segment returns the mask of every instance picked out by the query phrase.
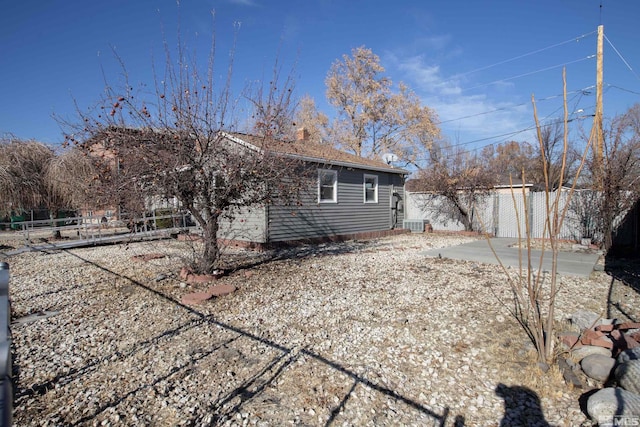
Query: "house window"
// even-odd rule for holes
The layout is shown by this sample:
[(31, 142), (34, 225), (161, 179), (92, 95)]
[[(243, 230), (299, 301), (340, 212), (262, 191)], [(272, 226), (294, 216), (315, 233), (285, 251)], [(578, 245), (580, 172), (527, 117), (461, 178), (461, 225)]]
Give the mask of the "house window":
[(375, 175), (370, 175), (364, 174), (364, 203), (378, 203), (378, 177)]
[(320, 169), (318, 172), (318, 199), (319, 203), (337, 203), (337, 171), (331, 170)]

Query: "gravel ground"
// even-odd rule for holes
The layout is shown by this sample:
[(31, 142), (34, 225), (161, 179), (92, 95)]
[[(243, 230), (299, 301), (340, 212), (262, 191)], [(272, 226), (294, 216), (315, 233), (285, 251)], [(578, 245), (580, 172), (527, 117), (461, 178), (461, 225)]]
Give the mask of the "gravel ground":
[[(186, 285), (178, 276), (186, 244), (170, 240), (15, 255), (10, 258), (16, 377), (15, 426), (104, 425), (258, 425), (353, 426), (376, 425), (514, 426), (521, 425), (590, 425), (579, 406), (582, 391), (567, 387), (555, 366), (544, 374), (535, 366), (532, 348), (523, 332), (498, 300), (510, 296), (504, 275), (496, 266), (425, 257), (424, 250), (464, 243), (474, 238), (428, 234), (304, 247), (279, 253), (260, 253), (231, 250), (226, 256), (243, 266), (218, 281), (238, 286), (237, 292), (190, 307), (179, 303), (184, 294), (207, 289), (207, 285)], [(604, 272), (594, 272), (589, 279), (563, 277), (556, 310), (559, 322), (581, 307), (620, 318), (638, 318), (638, 292)], [(133, 259), (134, 255), (161, 254), (165, 255), (142, 263)]]

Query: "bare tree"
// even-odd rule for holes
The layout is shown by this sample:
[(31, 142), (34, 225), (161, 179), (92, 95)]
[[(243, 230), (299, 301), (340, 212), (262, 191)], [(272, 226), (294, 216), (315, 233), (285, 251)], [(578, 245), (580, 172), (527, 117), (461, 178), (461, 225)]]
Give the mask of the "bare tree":
[[(567, 141), (569, 151), (566, 156), (564, 169), (562, 169), (563, 149), (564, 144), (562, 122), (555, 121), (548, 124), (540, 125), (540, 141), (536, 144), (531, 144), (525, 141), (519, 142), (513, 140), (502, 144), (486, 146), (480, 155), (497, 176), (511, 177), (521, 179), (525, 173), (529, 184), (534, 184), (536, 189), (544, 189), (545, 182), (544, 169), (548, 169), (548, 176), (552, 189), (557, 189), (567, 182), (573, 175), (576, 163), (580, 156), (573, 147), (572, 140)], [(560, 169), (564, 170), (564, 176), (560, 176)], [(546, 159), (547, 165), (542, 163), (542, 159)]]
[(47, 191), (45, 176), (49, 163), (54, 156), (53, 150), (38, 141), (25, 141), (9, 136), (4, 136), (0, 144), (0, 192), (4, 203), (0, 208), (5, 212), (26, 210), (36, 208), (44, 204), (51, 199)]
[[(51, 220), (56, 219), (60, 210), (67, 209), (77, 209), (80, 205), (80, 196), (82, 189), (74, 185), (88, 175), (82, 168), (88, 164), (75, 152), (66, 152), (58, 155), (49, 147), (37, 141), (25, 141), (10, 137), (4, 137), (0, 144), (0, 192), (3, 202), (0, 208), (0, 213), (8, 214), (12, 211), (25, 211), (43, 207), (47, 209)], [(60, 231), (54, 228), (54, 237), (60, 237)]]
[(317, 110), (314, 99), (307, 95), (306, 94), (301, 100), (297, 108), (294, 121), (297, 127), (301, 127), (305, 129), (309, 132), (309, 140), (317, 143), (321, 143), (329, 139), (328, 131), (329, 121), (328, 117), (323, 113)]
[(74, 209), (85, 207), (87, 195), (92, 193), (94, 188), (91, 184), (96, 174), (93, 164), (90, 160), (82, 151), (75, 148), (70, 148), (55, 156), (49, 161), (45, 176), (45, 180), (48, 187), (48, 192), (52, 194), (59, 194), (65, 201), (63, 206)]
[[(534, 157), (535, 161), (533, 167), (527, 172), (534, 183), (540, 185), (544, 185), (544, 170), (546, 166), (549, 182), (552, 190), (558, 189), (568, 182), (575, 174), (576, 163), (582, 155), (576, 151), (572, 140), (567, 136), (566, 142), (564, 135), (563, 122), (559, 121), (555, 121), (540, 127), (540, 140), (535, 152)], [(544, 164), (542, 159), (546, 159), (546, 165)]]
[(279, 155), (270, 149), (276, 137), (283, 135), (290, 120), (293, 82), (289, 77), (279, 86), (277, 66), (272, 81), (264, 87), (249, 88), (245, 93), (253, 107), (253, 122), (246, 124), (250, 130), (259, 131), (260, 137), (252, 140), (257, 149), (233, 142), (225, 131), (232, 130), (237, 120), (236, 106), (240, 101), (231, 94), (234, 51), (230, 52), (226, 78), (221, 86), (216, 79), (215, 35), (205, 67), (201, 67), (195, 56), (189, 54), (184, 42), (178, 37), (177, 58), (166, 42), (164, 75), (155, 75), (155, 91), (149, 98), (134, 92), (122, 60), (124, 83), (116, 87), (108, 85), (96, 108), (88, 111), (78, 110), (80, 120), (68, 124), (68, 139), (87, 153), (94, 161), (102, 184), (116, 190), (99, 192), (106, 198), (101, 202), (121, 203), (124, 199), (132, 206), (143, 204), (145, 197), (152, 196), (177, 199), (182, 207), (190, 211), (203, 232), (203, 246), (198, 251), (191, 267), (198, 273), (211, 273), (220, 267), (221, 244), (218, 238), (221, 221), (231, 221), (243, 208), (271, 203), (276, 197), (279, 203), (289, 203), (305, 187), (304, 168), (297, 160)]
[[(595, 191), (592, 195), (592, 203), (588, 212), (589, 216), (595, 223), (595, 237), (599, 237), (602, 248), (608, 250), (612, 247), (614, 235), (621, 222), (622, 217), (640, 198), (640, 138), (640, 104), (636, 104), (625, 113), (612, 119), (603, 131), (603, 157), (602, 162), (592, 156), (587, 163), (587, 178), (593, 183)], [(601, 184), (597, 182), (600, 178)]]
[(427, 151), (433, 142), (439, 135), (435, 112), (428, 108), (421, 106), (419, 98), (402, 83), (394, 92), (392, 80), (382, 74), (385, 70), (380, 63), (379, 57), (366, 47), (360, 47), (352, 50), (352, 57), (344, 55), (341, 61), (336, 61), (332, 66), (326, 78), (327, 98), (337, 110), (338, 118), (330, 127), (331, 139), (341, 148), (362, 157), (376, 158), (387, 152), (393, 152), (407, 164), (413, 164), (426, 157)]
[[(293, 93), (294, 83), (291, 72), (283, 81), (280, 75), (281, 70), (276, 60), (271, 77), (267, 85), (264, 81), (255, 83), (247, 89), (245, 97), (251, 104), (253, 108), (253, 130), (254, 134), (265, 137), (280, 139), (289, 138), (293, 136), (295, 126), (292, 121), (296, 106), (293, 100)], [(282, 83), (281, 89), (277, 86)]]
[[(425, 168), (421, 169), (411, 186), (413, 191), (420, 191), (426, 194), (424, 209), (431, 209), (431, 214), (436, 216), (455, 219), (462, 223), (466, 231), (476, 231), (478, 222), (475, 218), (475, 207), (489, 192), (495, 184), (495, 177), (491, 170), (487, 168), (481, 158), (463, 150), (459, 147), (442, 146), (436, 145), (430, 149), (430, 162)], [(431, 203), (436, 199), (443, 199), (445, 204), (437, 204)]]
[[(486, 146), (481, 153), (481, 157), (486, 166), (496, 177), (513, 178), (522, 179), (523, 171), (530, 171), (533, 167), (536, 161), (534, 157), (535, 150), (529, 143), (525, 142), (510, 141), (502, 144)], [(527, 173), (530, 180), (531, 174)]]

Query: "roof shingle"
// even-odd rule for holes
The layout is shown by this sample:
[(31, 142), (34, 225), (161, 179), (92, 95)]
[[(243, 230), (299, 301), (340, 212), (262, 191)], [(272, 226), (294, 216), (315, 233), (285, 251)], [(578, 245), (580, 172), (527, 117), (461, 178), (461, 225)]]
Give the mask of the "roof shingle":
[(393, 167), (379, 160), (360, 157), (356, 155), (339, 150), (325, 144), (320, 144), (306, 140), (302, 140), (286, 141), (270, 138), (240, 133), (229, 133), (229, 135), (251, 144), (259, 148), (286, 155), (296, 156), (309, 161), (316, 161), (321, 163), (345, 165), (367, 169), (385, 170), (391, 173), (404, 174), (408, 174), (408, 172), (402, 169)]

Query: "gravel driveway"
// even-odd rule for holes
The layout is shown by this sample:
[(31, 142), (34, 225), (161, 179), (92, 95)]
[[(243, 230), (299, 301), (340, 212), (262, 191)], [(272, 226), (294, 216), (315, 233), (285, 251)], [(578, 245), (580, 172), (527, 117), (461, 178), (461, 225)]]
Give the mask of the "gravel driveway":
[[(304, 247), (280, 253), (230, 251), (228, 256), (244, 266), (219, 281), (237, 286), (237, 292), (190, 307), (179, 302), (184, 294), (206, 289), (208, 285), (186, 285), (178, 276), (186, 244), (173, 240), (87, 248), (55, 252), (26, 253), (10, 258), (16, 378), (15, 426), (102, 425), (299, 425), (320, 426), (409, 425), (430, 426), (547, 425), (576, 426), (586, 421), (577, 401), (584, 390), (570, 390), (555, 367), (543, 375), (535, 365), (531, 344), (498, 300), (510, 296), (503, 274), (493, 265), (424, 257), (425, 250), (463, 243), (474, 238), (428, 234)], [(579, 308), (600, 312), (615, 303), (620, 310), (637, 315), (638, 299), (636, 292), (599, 271), (586, 278), (563, 277), (557, 308), (559, 321)], [(164, 257), (138, 262), (132, 257), (149, 253)]]

